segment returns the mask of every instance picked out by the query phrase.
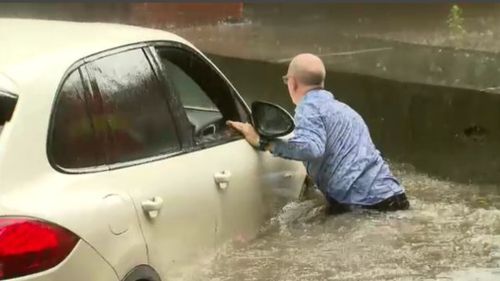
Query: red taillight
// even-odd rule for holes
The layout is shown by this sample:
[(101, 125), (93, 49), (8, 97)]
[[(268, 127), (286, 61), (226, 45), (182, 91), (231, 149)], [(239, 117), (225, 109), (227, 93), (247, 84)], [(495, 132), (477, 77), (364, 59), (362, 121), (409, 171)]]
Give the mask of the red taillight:
[(0, 218), (0, 280), (22, 276), (38, 272), (52, 268), (66, 258), (78, 242), (78, 238), (72, 233), (65, 229), (45, 222), (24, 218)]

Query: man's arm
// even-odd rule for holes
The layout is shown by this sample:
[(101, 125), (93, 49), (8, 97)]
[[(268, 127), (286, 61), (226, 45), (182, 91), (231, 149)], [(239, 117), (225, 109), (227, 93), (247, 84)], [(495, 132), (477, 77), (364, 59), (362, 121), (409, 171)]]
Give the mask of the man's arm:
[(325, 153), (326, 137), (326, 129), (318, 108), (315, 104), (309, 101), (306, 101), (298, 107), (295, 116), (296, 127), (294, 131), (294, 136), (288, 140), (274, 140), (269, 144), (269, 149), (274, 155), (289, 159), (304, 161), (315, 159), (321, 157)]
[[(326, 140), (326, 130), (318, 109), (313, 103), (308, 102), (298, 106), (295, 118), (296, 127), (294, 131), (294, 136), (288, 140), (274, 140), (267, 145), (266, 149), (270, 151), (275, 155), (280, 157), (297, 160), (304, 161), (321, 157), (324, 153)], [(259, 136), (251, 124), (231, 121), (226, 123), (240, 132), (252, 146), (258, 148), (260, 140)]]

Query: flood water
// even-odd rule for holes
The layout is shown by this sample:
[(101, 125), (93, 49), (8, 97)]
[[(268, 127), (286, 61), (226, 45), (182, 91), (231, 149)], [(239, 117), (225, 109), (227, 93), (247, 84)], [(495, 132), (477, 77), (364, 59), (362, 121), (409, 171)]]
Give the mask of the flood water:
[(290, 203), (262, 229), (260, 236), (251, 242), (232, 245), (219, 253), (197, 271), (195, 280), (218, 280), (222, 281), (251, 280), (403, 280), (484, 280), (489, 281), (500, 280), (500, 221), (500, 193), (497, 186), (464, 185), (435, 179), (417, 172), (408, 165), (391, 165), (406, 188), (412, 205), (411, 210), (389, 213), (362, 210), (335, 216), (325, 216), (322, 211), (322, 201), (313, 199)]

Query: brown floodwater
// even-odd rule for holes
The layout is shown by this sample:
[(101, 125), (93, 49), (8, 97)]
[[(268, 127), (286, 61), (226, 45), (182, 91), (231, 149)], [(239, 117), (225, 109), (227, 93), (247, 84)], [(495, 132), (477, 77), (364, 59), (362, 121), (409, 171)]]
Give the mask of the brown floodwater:
[(410, 165), (393, 165), (394, 170), (406, 188), (412, 206), (410, 210), (388, 213), (362, 210), (335, 216), (325, 216), (322, 211), (323, 205), (322, 200), (314, 199), (289, 203), (263, 228), (259, 236), (253, 241), (229, 245), (184, 276), (182, 280), (215, 280), (220, 281), (253, 280), (293, 281), (298, 280), (452, 280), (458, 281), (473, 280), (491, 281), (500, 280), (500, 194), (498, 186), (460, 184), (436, 179), (417, 172)]

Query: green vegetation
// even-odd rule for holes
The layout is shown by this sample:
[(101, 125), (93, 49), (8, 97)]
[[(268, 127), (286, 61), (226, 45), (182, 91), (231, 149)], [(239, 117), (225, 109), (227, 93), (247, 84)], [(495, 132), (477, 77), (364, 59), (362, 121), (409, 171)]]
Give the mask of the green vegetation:
[(449, 26), (450, 33), (453, 38), (460, 39), (466, 32), (464, 25), (463, 10), (457, 5), (453, 5), (450, 10), (447, 21), (448, 28)]

